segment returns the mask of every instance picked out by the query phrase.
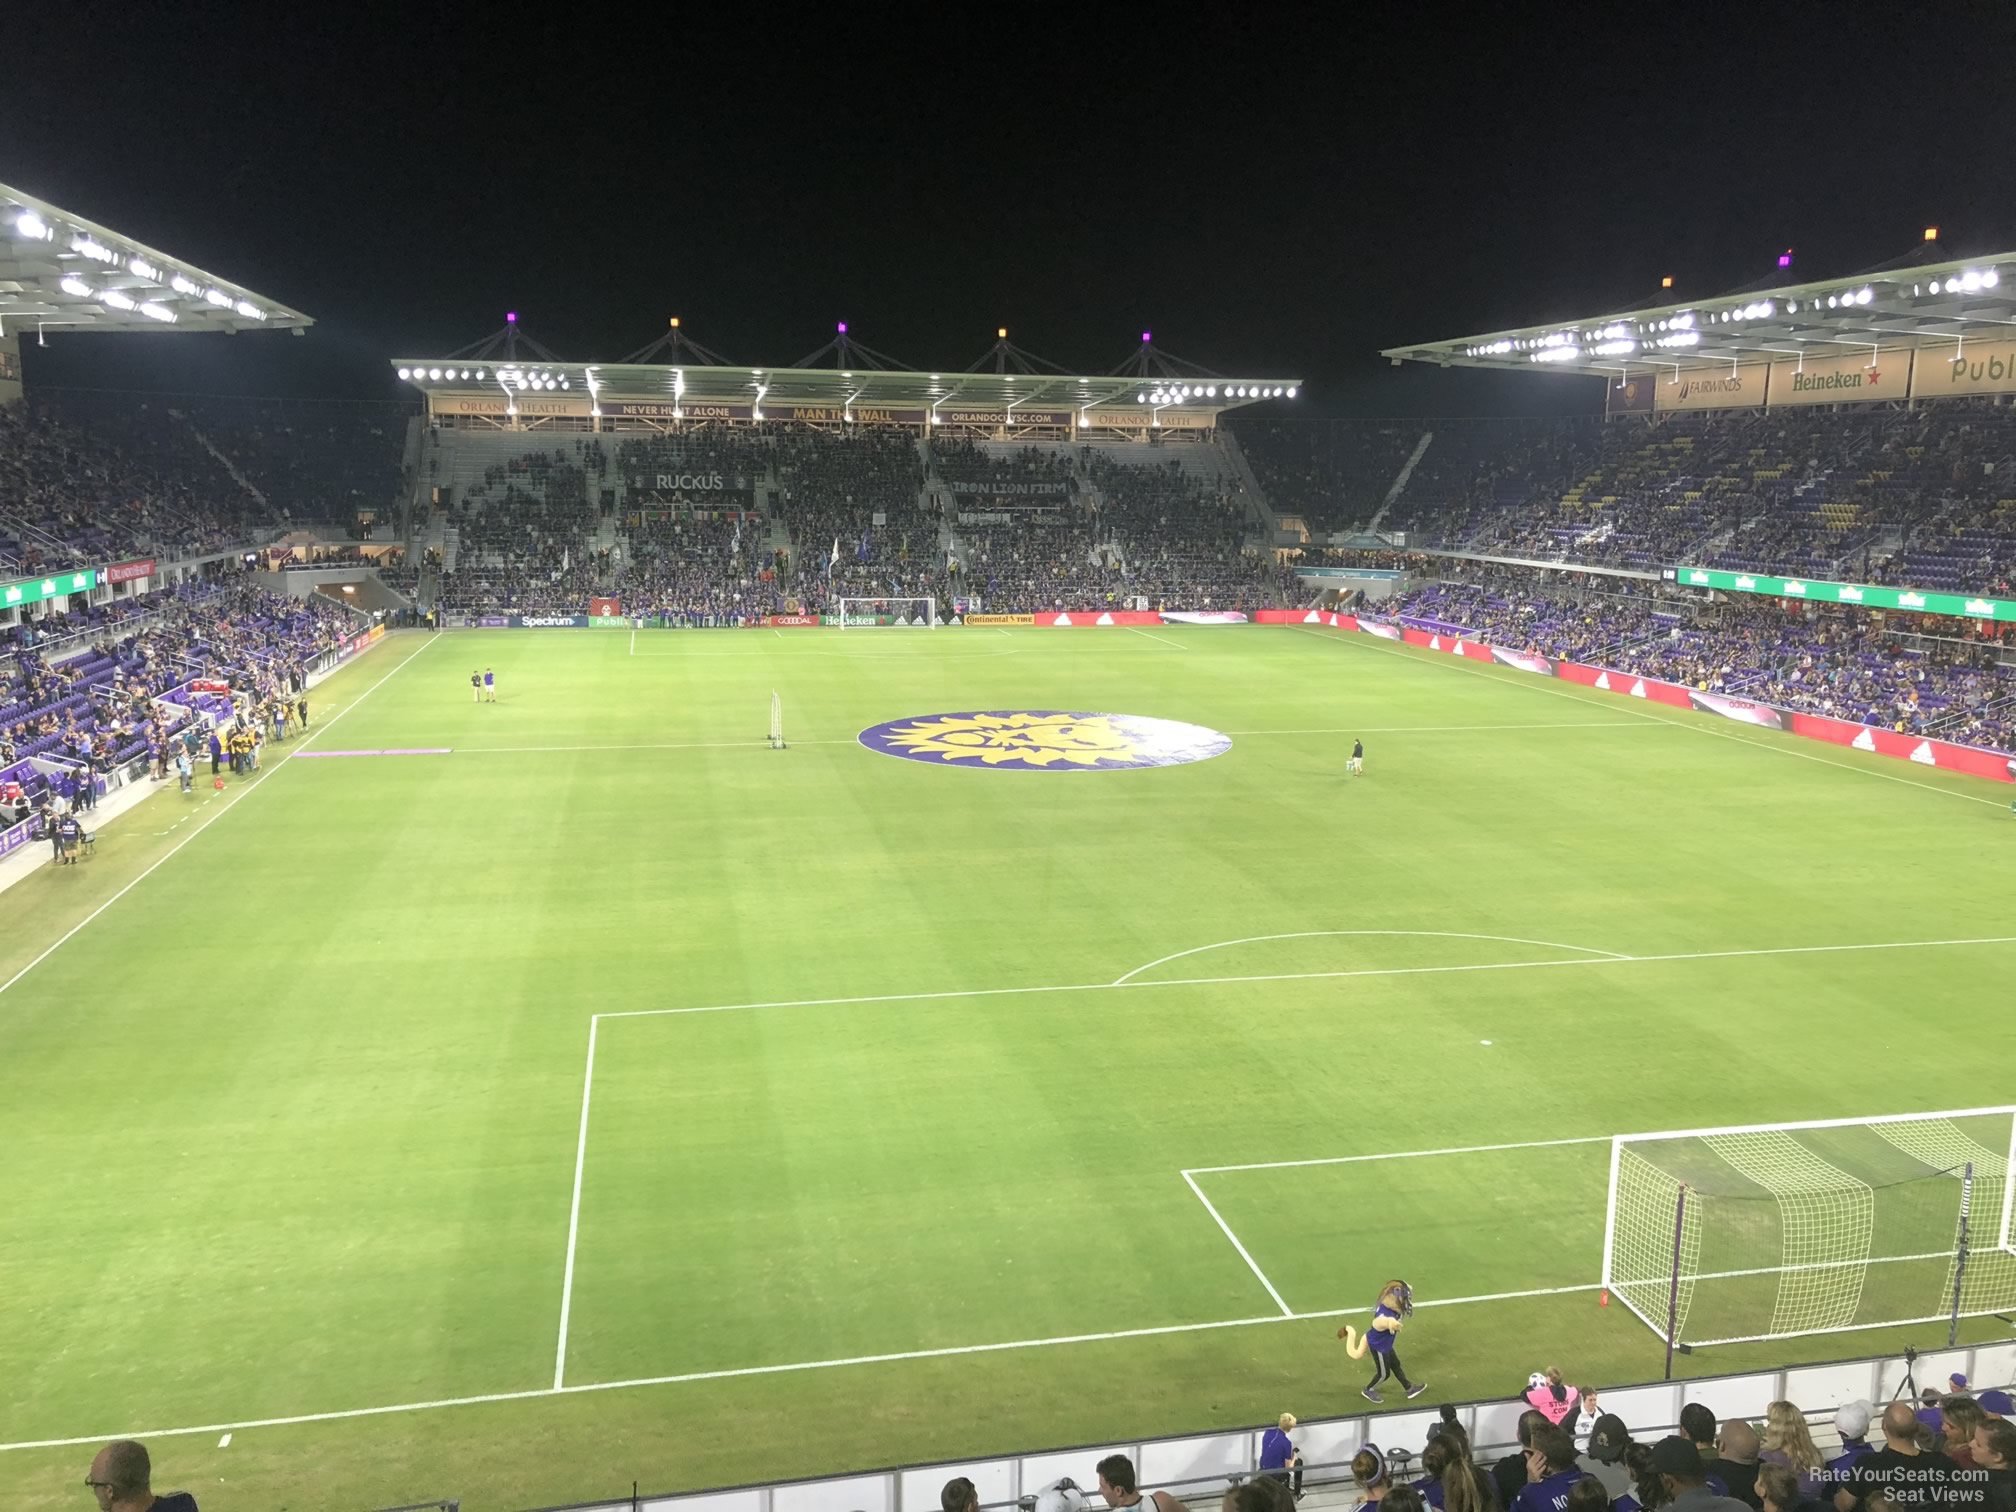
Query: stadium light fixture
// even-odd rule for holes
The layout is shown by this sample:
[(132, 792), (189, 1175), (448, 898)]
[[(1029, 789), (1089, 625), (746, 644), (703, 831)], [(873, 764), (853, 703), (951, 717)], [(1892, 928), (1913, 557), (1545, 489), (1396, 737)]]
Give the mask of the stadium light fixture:
[[(428, 370), (428, 376), (431, 381), (439, 381), (443, 375), (439, 368), (433, 368)], [(522, 388), (522, 379), (520, 385)]]
[(127, 260), (127, 270), (135, 276), (151, 282), (160, 283), (162, 278), (161, 272), (143, 259), (136, 256)]
[(1141, 334), (1141, 342), (1145, 345), (1152, 344), (1152, 332), (1148, 330), (1144, 330)]
[(122, 292), (115, 290), (106, 290), (98, 296), (101, 303), (108, 307), (122, 311), (133, 311), (136, 307), (136, 302)]
[(81, 235), (73, 239), (71, 246), (73, 250), (93, 260), (109, 265), (116, 261), (116, 255), (110, 250), (87, 235)]
[(505, 317), (507, 325), (515, 325), (518, 321), (518, 313), (515, 311), (508, 311)]
[(170, 287), (177, 293), (194, 298), (201, 293), (200, 287), (179, 273), (170, 278)]
[(245, 300), (239, 300), (234, 307), (236, 313), (245, 318), (263, 320), (267, 318), (266, 312), (250, 302)]
[(397, 370), (397, 377), (402, 381), (410, 381), (411, 371), (408, 367), (402, 367)]
[(142, 315), (161, 323), (175, 323), (179, 318), (175, 312), (156, 302), (146, 301), (139, 305), (139, 311)]
[(1938, 239), (1939, 229), (1936, 225), (1924, 227), (1923, 236), (1925, 242), (1934, 242)]
[(53, 240), (53, 231), (33, 210), (23, 210), (16, 219), (15, 223), (17, 234), (24, 238), (40, 240)]
[(65, 276), (60, 282), (60, 286), (63, 291), (77, 297), (90, 297), (92, 292), (91, 287), (81, 279), (74, 276)]
[(1793, 266), (1794, 256), (1794, 249), (1787, 247), (1777, 258), (1777, 266), (1781, 269), (1788, 269)]
[(1007, 327), (1003, 326), (997, 328), (997, 339), (1006, 340), (1008, 335)]
[(478, 382), (486, 381), (487, 377), (486, 370), (479, 368), (476, 374), (476, 378)]
[(1292, 400), (1297, 396), (1297, 386), (1289, 386), (1285, 392), (1286, 397)]
[(1623, 338), (1602, 342), (1591, 349), (1595, 356), (1617, 356), (1626, 355), (1636, 350), (1637, 344), (1635, 340)]
[(1663, 289), (1673, 289), (1675, 282), (1673, 275), (1666, 275), (1661, 277), (1660, 287)]
[(837, 322), (837, 334), (844, 335), (848, 333), (848, 324), (845, 320)]
[(1999, 273), (1996, 269), (1990, 268), (1981, 274), (1983, 288), (1993, 288), (1999, 284)]

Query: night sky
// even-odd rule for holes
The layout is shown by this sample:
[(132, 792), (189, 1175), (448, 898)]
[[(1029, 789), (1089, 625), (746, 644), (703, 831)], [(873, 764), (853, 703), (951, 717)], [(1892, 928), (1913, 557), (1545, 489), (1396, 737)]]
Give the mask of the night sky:
[(789, 363), (825, 344), (841, 318), (868, 344), (922, 369), (964, 368), (1006, 323), (1017, 342), (1075, 370), (1108, 371), (1148, 326), (1172, 353), (1227, 374), (1297, 374), (1310, 386), (1291, 414), (1505, 414), (1601, 406), (1596, 382), (1386, 367), (1379, 347), (1651, 302), (1662, 273), (1701, 297), (1764, 277), (1787, 245), (1805, 277), (1852, 272), (1910, 251), (1934, 222), (1951, 256), (2016, 247), (2016, 7), (1407, 7), (1365, 6), (413, 7), (233, 9), (85, 5), (10, 14), (0, 98), (0, 179), (304, 310), (319, 322), (307, 336), (70, 336), (26, 356), (30, 384), (395, 398), (388, 356), (447, 354), (496, 328), (509, 308), (561, 358), (615, 360), (662, 334), (668, 315), (733, 363)]

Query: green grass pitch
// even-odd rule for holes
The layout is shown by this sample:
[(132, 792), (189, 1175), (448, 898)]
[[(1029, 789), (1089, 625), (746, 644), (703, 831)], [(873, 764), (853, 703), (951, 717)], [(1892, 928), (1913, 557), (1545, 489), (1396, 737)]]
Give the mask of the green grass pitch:
[[(2003, 792), (1982, 784), (1349, 635), (1281, 628), (1060, 631), (397, 634), (321, 690), (310, 750), (452, 747), (453, 755), (282, 761), (223, 795), (162, 793), (105, 832), (94, 860), (8, 892), (0, 1020), (0, 1506), (68, 1508), (90, 1449), (51, 1441), (151, 1432), (161, 1484), (193, 1488), (207, 1509), (366, 1506), (456, 1494), (472, 1512), (974, 1454), (1340, 1413), (1363, 1405), (1330, 1318), (1404, 1273), (1425, 1306), (1404, 1349), (1437, 1398), (1504, 1394), (1543, 1363), (1604, 1385), (1658, 1375), (1658, 1342), (1620, 1306), (1597, 1305), (1606, 1143), (1291, 1167), (1283, 1162), (2012, 1102), (2015, 833)], [(1190, 721), (1233, 736), (1220, 758), (1154, 770), (1047, 773), (941, 769), (864, 750), (856, 732), (897, 716), (1012, 708), (1108, 711)], [(1707, 1350), (1681, 1363), (1691, 1373), (1944, 1341), (1923, 1327)], [(781, 695), (790, 750), (765, 749), (770, 692)], [(501, 701), (472, 705), (469, 669), (496, 667)], [(1342, 776), (1351, 737), (1366, 741), (1367, 775)]]

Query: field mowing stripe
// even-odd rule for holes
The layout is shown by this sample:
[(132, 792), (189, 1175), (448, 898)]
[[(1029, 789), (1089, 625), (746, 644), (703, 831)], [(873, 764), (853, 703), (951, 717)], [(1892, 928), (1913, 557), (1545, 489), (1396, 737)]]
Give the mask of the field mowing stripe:
[[(1856, 773), (2002, 809), (2004, 801), (1832, 759), (1786, 745), (1757, 740), (1687, 720), (1673, 719), (1635, 708), (1624, 711), (1641, 720), (1684, 729)], [(1494, 671), (1449, 658), (1457, 670), (1484, 677), (1505, 686), (1524, 686), (1533, 691), (1569, 699), (1583, 706), (1600, 707), (1609, 702), (1587, 698), (1560, 688), (1535, 686), (1532, 674), (1520, 674), (1526, 681), (1492, 675)], [(1345, 644), (1374, 638), (1295, 625), (1297, 631)], [(1383, 645), (1368, 645), (1359, 647), (1419, 663), (1421, 659), (1399, 650)]]
[(578, 1239), (583, 1178), (588, 1137), (590, 1108), (599, 1020), (591, 1017), (584, 1080), (563, 1278), (563, 1286), (555, 1361), (554, 1389), (563, 1387), (571, 1312), (571, 1299)]
[(1340, 979), (1536, 969), (1584, 968), (1794, 955), (2016, 944), (2015, 936), (1775, 947), (1620, 956), (1581, 957), (1565, 960), (1521, 961), (1232, 976), (931, 991), (795, 1000), (780, 1000), (640, 1010), (614, 1010), (594, 1015), (601, 1019), (715, 1013), (771, 1009), (862, 1005), (912, 1001), (973, 999), (1000, 996), (1054, 994), (1115, 990), (1136, 991), (1164, 987)]
[(192, 842), (217, 820), (233, 810), (246, 796), (257, 791), (301, 751), (304, 746), (332, 726), (435, 642), (431, 637), (372, 685), (320, 725), (315, 727), (266, 772), (264, 781), (238, 789), (228, 801), (176, 844), (108, 898), (0, 985), (0, 994), (7, 992), (68, 941)]
[(1537, 946), (1620, 960), (1631, 959), (1622, 953), (1575, 945), (1496, 935), (1441, 931), (1395, 930), (1319, 930), (1284, 933), (1214, 942), (1171, 954), (1137, 967), (1115, 980), (1114, 986), (1125, 986), (1135, 977), (1167, 962), (1210, 951), (1242, 945), (1305, 938), (1353, 937), (1412, 937), (1466, 939)]
[(1285, 1301), (1229, 1225), (1187, 1171), (1181, 1173), (1185, 1182), (1259, 1282), (1284, 1316), (1293, 1316), (1293, 1310)]
[(1520, 1150), (1539, 1148), (1611, 1143), (1613, 1136), (1601, 1135), (1417, 1150), (1310, 1159), (1250, 1163), (1188, 1168), (1181, 1173), (1186, 1177), (1223, 1173), (1307, 1167)]
[[(195, 1426), (107, 1432), (53, 1439), (0, 1443), (0, 1453), (94, 1445), (121, 1438), (142, 1440), (284, 1427), (648, 1387), (700, 1383), (752, 1377), (1157, 1337), (1370, 1314), (1369, 1306), (1148, 1327), (715, 1370), (548, 1388), (540, 1388)], [(1593, 1283), (1420, 1301), (1416, 1308), (1448, 1307), (1597, 1291), (1600, 1283)]]

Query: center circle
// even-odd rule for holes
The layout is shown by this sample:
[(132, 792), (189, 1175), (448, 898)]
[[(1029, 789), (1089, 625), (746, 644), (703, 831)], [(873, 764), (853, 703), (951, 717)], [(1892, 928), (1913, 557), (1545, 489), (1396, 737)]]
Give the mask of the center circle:
[(910, 716), (877, 724), (859, 732), (859, 743), (880, 754), (933, 764), (1001, 771), (1133, 770), (1178, 765), (1211, 759), (1231, 749), (1232, 739), (1221, 732), (1186, 722), (1126, 714), (1044, 710), (992, 710)]

